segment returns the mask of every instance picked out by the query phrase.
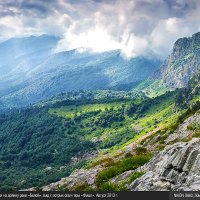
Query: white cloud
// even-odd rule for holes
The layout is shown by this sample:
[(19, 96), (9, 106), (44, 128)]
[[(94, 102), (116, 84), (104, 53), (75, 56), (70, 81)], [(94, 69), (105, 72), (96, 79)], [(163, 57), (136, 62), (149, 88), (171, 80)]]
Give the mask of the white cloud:
[(56, 51), (62, 51), (76, 48), (89, 49), (93, 51), (100, 52), (115, 49), (121, 49), (124, 56), (129, 57), (146, 54), (152, 52), (164, 57), (169, 53), (175, 40), (184, 36), (189, 36), (195, 32), (199, 31), (200, 7), (200, 2), (193, 0), (108, 0), (104, 0), (97, 2), (94, 0), (77, 1), (67, 0), (61, 0), (49, 1), (49, 5), (41, 0), (29, 1), (31, 0), (17, 0), (21, 6), (14, 4), (5, 5), (0, 3), (0, 12), (7, 9), (7, 13), (0, 17), (0, 26), (2, 30), (0, 34), (0, 39), (7, 37), (19, 36), (33, 34), (37, 35), (42, 33), (58, 35), (63, 38), (57, 46)]
[(199, 27), (198, 23), (192, 23), (194, 22), (190, 19), (171, 18), (167, 18), (169, 19), (159, 21), (159, 22), (152, 32), (151, 37), (150, 35), (150, 40), (152, 48), (153, 51), (159, 55), (163, 57), (165, 57), (169, 52), (172, 48), (173, 44), (178, 38), (190, 36), (194, 33), (198, 31), (199, 31)]

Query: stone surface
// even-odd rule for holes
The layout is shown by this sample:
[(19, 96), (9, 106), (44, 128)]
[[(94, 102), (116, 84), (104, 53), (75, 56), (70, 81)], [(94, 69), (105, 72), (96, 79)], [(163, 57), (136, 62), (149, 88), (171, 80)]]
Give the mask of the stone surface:
[(173, 134), (169, 135), (169, 136), (166, 141), (168, 143), (173, 141), (177, 139), (184, 139), (190, 137), (193, 133), (193, 131), (192, 130), (188, 130), (188, 126), (194, 123), (200, 123), (200, 114), (198, 111), (197, 113), (186, 119)]
[(179, 142), (167, 147), (162, 151), (153, 157), (150, 162), (145, 165), (144, 169), (146, 172), (144, 175), (133, 182), (128, 186), (129, 190), (134, 191), (153, 191), (176, 190), (200, 190), (200, 139), (195, 138), (188, 142)]
[(193, 34), (192, 37), (188, 38), (181, 38), (176, 41), (173, 48), (173, 51), (163, 63), (160, 70), (155, 75), (156, 78), (161, 78), (163, 81), (168, 87), (173, 89), (186, 86), (186, 85), (190, 79), (197, 71), (200, 67), (200, 32)]
[(61, 179), (60, 181), (53, 183), (50, 184), (41, 188), (43, 189), (41, 190), (46, 191), (54, 191), (58, 190), (59, 187), (64, 187), (68, 189), (70, 189), (74, 187), (78, 186), (82, 184), (94, 185), (97, 174), (103, 169), (101, 166), (96, 166), (95, 168), (87, 169), (83, 169), (75, 170), (69, 177)]

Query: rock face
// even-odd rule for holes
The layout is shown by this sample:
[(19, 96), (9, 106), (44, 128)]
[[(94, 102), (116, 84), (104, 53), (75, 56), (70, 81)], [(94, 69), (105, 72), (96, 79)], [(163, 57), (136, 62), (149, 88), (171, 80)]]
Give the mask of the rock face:
[(171, 190), (182, 191), (180, 190), (187, 191), (195, 191), (200, 190), (200, 139), (195, 138), (188, 142), (180, 142), (165, 148), (166, 149), (159, 153), (153, 158), (151, 159), (149, 163), (144, 166), (146, 174), (131, 183), (128, 187), (131, 191), (158, 191)]
[(200, 121), (200, 113), (198, 112), (196, 113), (190, 117), (185, 120), (173, 134), (169, 135), (169, 136), (166, 141), (168, 143), (173, 141), (177, 139), (185, 139), (190, 137), (194, 133), (196, 133), (192, 130), (189, 130), (188, 127), (189, 125), (199, 123)]
[(75, 170), (69, 177), (61, 179), (60, 181), (50, 184), (41, 188), (43, 192), (44, 191), (56, 191), (60, 189), (58, 188), (62, 188), (71, 189), (78, 186), (83, 184), (87, 184), (92, 186), (95, 184), (95, 180), (97, 175), (103, 168), (100, 166), (95, 166), (97, 167), (86, 170), (88, 169), (83, 169)]
[[(168, 57), (163, 63), (160, 71), (160, 75), (164, 83), (169, 87), (173, 89), (174, 89), (178, 87), (183, 87), (187, 84), (190, 79), (200, 67), (200, 32), (199, 32), (195, 34), (190, 38), (182, 38), (176, 41), (174, 45), (172, 53)], [(159, 72), (158, 74), (155, 76), (158, 76)]]

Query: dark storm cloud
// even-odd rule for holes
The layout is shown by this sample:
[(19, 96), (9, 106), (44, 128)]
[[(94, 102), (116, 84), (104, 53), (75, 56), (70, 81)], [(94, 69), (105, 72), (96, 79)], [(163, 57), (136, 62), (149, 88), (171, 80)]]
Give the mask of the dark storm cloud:
[(188, 12), (190, 12), (195, 9), (196, 2), (192, 0), (185, 1), (183, 0), (179, 1), (181, 0), (164, 0), (168, 6), (169, 12), (170, 12), (172, 16), (173, 15), (177, 17), (182, 17), (188, 14)]
[[(4, 16), (15, 15), (24, 15), (28, 13), (31, 14), (31, 13), (35, 15), (36, 13), (39, 17), (43, 16), (46, 17), (54, 12), (54, 7), (57, 7), (57, 1), (53, 0), (48, 0), (44, 1), (38, 0), (7, 0), (9, 1), (4, 1), (0, 2), (0, 8), (1, 8), (0, 12), (5, 14), (4, 15)], [(30, 17), (32, 16), (28, 16), (26, 17)]]

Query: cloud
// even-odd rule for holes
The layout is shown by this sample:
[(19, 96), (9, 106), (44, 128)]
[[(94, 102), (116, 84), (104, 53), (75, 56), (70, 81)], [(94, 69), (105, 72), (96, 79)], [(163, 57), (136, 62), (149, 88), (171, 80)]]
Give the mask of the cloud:
[(115, 49), (121, 49), (123, 55), (127, 57), (132, 57), (146, 54), (153, 53), (164, 58), (169, 53), (176, 39), (185, 36), (189, 36), (195, 32), (199, 31), (200, 7), (200, 2), (195, 0), (105, 0), (50, 0), (46, 1), (40, 0), (8, 0), (5, 2), (0, 2), (0, 26), (1, 28), (0, 39), (12, 37), (32, 34), (36, 35), (45, 33), (48, 34), (58, 35), (62, 37), (55, 51), (62, 51), (76, 48), (87, 49), (92, 51), (99, 52)]

